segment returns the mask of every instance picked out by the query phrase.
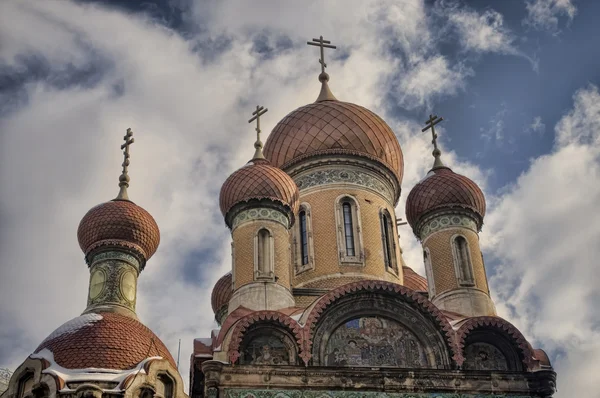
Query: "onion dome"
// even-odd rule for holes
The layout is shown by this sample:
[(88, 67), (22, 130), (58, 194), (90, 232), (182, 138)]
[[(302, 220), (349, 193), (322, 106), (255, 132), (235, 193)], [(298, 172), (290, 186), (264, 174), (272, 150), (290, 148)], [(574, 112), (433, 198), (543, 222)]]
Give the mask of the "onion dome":
[(35, 354), (45, 349), (52, 352), (56, 363), (64, 368), (71, 369), (98, 368), (102, 369), (125, 370), (133, 368), (142, 361), (150, 357), (160, 356), (176, 368), (175, 362), (169, 351), (158, 337), (148, 328), (134, 318), (116, 313), (86, 313), (65, 323), (48, 336), (36, 349)]
[(230, 271), (218, 280), (213, 288), (211, 296), (211, 305), (217, 321), (220, 324), (225, 315), (227, 315), (228, 305), (233, 293), (232, 284), (232, 274)]
[(449, 168), (445, 166), (440, 166), (432, 169), (423, 180), (422, 180), (410, 191), (406, 203), (406, 218), (411, 227), (415, 230), (420, 220), (425, 216), (436, 210), (456, 208), (461, 209), (467, 209), (473, 212), (476, 216), (478, 224), (478, 228), (481, 228), (485, 214), (486, 206), (485, 198), (481, 190), (478, 185), (468, 178), (462, 175), (455, 173)]
[(299, 205), (299, 192), (295, 183), (290, 176), (280, 169), (271, 165), (267, 160), (255, 158), (229, 176), (223, 185), (220, 192), (220, 208), (222, 213), (226, 219), (227, 224), (231, 227), (230, 222), (235, 214), (230, 214), (230, 212), (236, 205), (253, 201), (269, 200), (277, 203), (284, 207), (289, 213), (290, 220), (294, 220), (294, 214), (298, 213)]
[(320, 95), (317, 102), (300, 107), (287, 115), (273, 129), (266, 142), (264, 152), (266, 157), (276, 166), (284, 169), (310, 156), (327, 155), (348, 155), (364, 157), (382, 164), (391, 171), (400, 185), (403, 175), (403, 154), (396, 136), (389, 126), (376, 114), (361, 106)]
[(425, 292), (428, 291), (428, 284), (426, 278), (416, 273), (412, 268), (403, 265), (402, 270), (403, 270), (404, 286), (412, 290), (420, 292), (423, 291)]
[(116, 199), (96, 206), (88, 211), (79, 224), (77, 235), (80, 247), (87, 257), (90, 252), (102, 246), (121, 246), (137, 252), (144, 260), (148, 260), (157, 250), (160, 240), (160, 231), (153, 217), (141, 207), (128, 200)]

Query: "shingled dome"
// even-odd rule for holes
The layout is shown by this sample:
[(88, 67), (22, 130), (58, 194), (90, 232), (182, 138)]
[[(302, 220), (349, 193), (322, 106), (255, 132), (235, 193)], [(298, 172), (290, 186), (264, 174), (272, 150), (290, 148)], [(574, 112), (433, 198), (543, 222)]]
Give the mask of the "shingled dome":
[(128, 200), (114, 200), (99, 205), (89, 210), (80, 222), (77, 234), (80, 247), (86, 256), (93, 250), (101, 246), (114, 245), (127, 247), (138, 252), (147, 260), (156, 252), (160, 242), (160, 231), (154, 219), (147, 211)]
[(298, 212), (299, 204), (299, 193), (298, 188), (290, 176), (280, 169), (271, 165), (267, 160), (261, 159), (253, 159), (244, 166), (230, 175), (223, 185), (220, 192), (220, 210), (225, 217), (231, 209), (237, 204), (254, 200), (270, 200), (279, 203), (288, 209), (292, 216)]
[(172, 366), (176, 367), (175, 362), (169, 351), (158, 337), (148, 328), (134, 318), (116, 313), (87, 313), (65, 323), (47, 337), (36, 350), (36, 354), (46, 348), (53, 353), (55, 362), (64, 368), (73, 369), (95, 368), (121, 370), (131, 369), (145, 359), (158, 356), (169, 361)]
[(406, 203), (406, 217), (413, 230), (421, 218), (425, 215), (435, 210), (447, 208), (459, 208), (468, 209), (475, 213), (478, 217), (478, 227), (481, 227), (486, 209), (486, 203), (483, 193), (476, 183), (464, 176), (453, 172), (449, 167), (440, 167), (430, 171), (425, 178), (418, 183), (409, 193)]
[(377, 161), (386, 166), (397, 178), (400, 184), (403, 176), (403, 155), (396, 136), (389, 126), (376, 114), (361, 106), (336, 100), (325, 100), (301, 107), (291, 112), (277, 124), (267, 139), (264, 150), (265, 156), (275, 166), (283, 168), (307, 157), (326, 154), (346, 154), (364, 157)]
[(219, 279), (216, 283), (213, 289), (211, 297), (211, 304), (213, 311), (215, 314), (224, 306), (228, 304), (231, 298), (232, 294), (232, 274), (233, 273), (229, 272)]

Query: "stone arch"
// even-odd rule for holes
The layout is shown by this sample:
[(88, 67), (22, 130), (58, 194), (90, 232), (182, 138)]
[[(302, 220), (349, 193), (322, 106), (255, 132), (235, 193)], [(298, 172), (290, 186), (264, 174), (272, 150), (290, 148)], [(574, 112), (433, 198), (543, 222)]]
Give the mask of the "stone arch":
[(534, 365), (532, 348), (520, 331), (509, 322), (500, 317), (492, 316), (482, 316), (470, 318), (461, 325), (457, 332), (457, 344), (460, 350), (460, 359), (457, 361), (462, 368), (465, 362), (465, 350), (470, 344), (486, 343), (494, 346), (501, 351), (508, 361), (508, 370), (532, 370)]
[(240, 350), (245, 334), (252, 330), (252, 325), (265, 324), (270, 325), (281, 332), (288, 333), (295, 341), (296, 346), (295, 348), (300, 358), (304, 350), (304, 340), (301, 326), (293, 319), (286, 315), (276, 311), (258, 311), (247, 315), (242, 318), (236, 323), (231, 336), (228, 349), (230, 362), (233, 364), (237, 362), (241, 355)]
[[(325, 346), (329, 337), (342, 323), (345, 319), (349, 320), (358, 316), (378, 315), (403, 325), (413, 332), (419, 330), (423, 333), (418, 333), (427, 352), (427, 365), (444, 364), (439, 366), (450, 369), (460, 356), (460, 351), (456, 345), (454, 331), (445, 316), (428, 300), (423, 296), (403, 286), (389, 282), (374, 280), (368, 280), (347, 284), (331, 291), (318, 300), (311, 310), (306, 320), (305, 329), (305, 362), (312, 358), (315, 364), (323, 363)], [(359, 306), (356, 299), (361, 297), (365, 298)], [(404, 317), (397, 316), (400, 311)], [(346, 305), (351, 302), (351, 306)], [(325, 322), (328, 317), (329, 321)]]

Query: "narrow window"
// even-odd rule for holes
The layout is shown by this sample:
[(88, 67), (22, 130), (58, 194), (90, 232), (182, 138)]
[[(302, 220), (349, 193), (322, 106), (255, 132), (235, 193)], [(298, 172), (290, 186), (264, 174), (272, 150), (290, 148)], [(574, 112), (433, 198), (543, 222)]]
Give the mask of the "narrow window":
[(469, 250), (468, 244), (465, 238), (461, 236), (457, 236), (454, 240), (454, 245), (455, 261), (457, 262), (456, 266), (459, 273), (459, 278), (462, 283), (469, 284), (473, 284), (473, 272), (471, 263), (470, 259)]
[(157, 389), (157, 393), (161, 395), (165, 398), (173, 398), (173, 383), (171, 379), (167, 376), (165, 375), (159, 375), (158, 378)]
[(424, 263), (425, 267), (426, 276), (428, 284), (429, 296), (430, 300), (436, 294), (434, 278), (433, 277), (433, 272), (431, 260), (431, 256), (428, 247), (423, 252)]
[(28, 373), (22, 377), (19, 382), (18, 394), (17, 396), (18, 398), (22, 398), (26, 396), (31, 394), (34, 382), (34, 376), (32, 373)]
[(346, 253), (347, 256), (355, 256), (354, 235), (353, 229), (352, 210), (351, 204), (345, 201), (342, 206), (343, 208), (344, 232), (345, 235)]
[(382, 239), (384, 256), (384, 260), (386, 267), (391, 268), (395, 268), (394, 255), (394, 245), (392, 239), (393, 234), (391, 228), (391, 221), (388, 212), (381, 212), (381, 221)]
[(307, 225), (306, 212), (302, 210), (299, 214), (300, 224), (300, 241), (301, 257), (301, 261), (302, 265), (307, 265), (309, 261), (308, 246), (308, 236)]
[(265, 229), (261, 229), (258, 233), (258, 270), (260, 274), (265, 275), (269, 273), (270, 269), (270, 247), (269, 249), (270, 236), (269, 232)]

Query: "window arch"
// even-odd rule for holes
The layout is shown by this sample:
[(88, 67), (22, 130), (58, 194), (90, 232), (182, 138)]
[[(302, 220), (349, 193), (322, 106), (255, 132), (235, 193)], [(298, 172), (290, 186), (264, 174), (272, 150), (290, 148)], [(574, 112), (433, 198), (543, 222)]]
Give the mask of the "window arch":
[(294, 252), (294, 261), (296, 274), (303, 272), (307, 270), (314, 269), (314, 256), (312, 226), (311, 211), (309, 203), (301, 203), (294, 234), (293, 242)]
[(357, 200), (349, 195), (343, 195), (337, 198), (335, 206), (336, 214), (338, 248), (339, 252), (340, 262), (349, 265), (364, 265), (364, 255), (361, 228), (360, 211)]
[(384, 262), (387, 270), (393, 271), (397, 273), (398, 269), (397, 266), (396, 245), (392, 218), (388, 210), (384, 209), (380, 212), (380, 222), (383, 248)]
[(33, 372), (29, 371), (23, 375), (19, 380), (18, 385), (18, 389), (17, 398), (23, 398), (28, 396), (32, 396), (33, 390), (34, 380), (34, 376)]
[(260, 228), (254, 238), (254, 252), (255, 274), (256, 278), (268, 278), (270, 279), (274, 277), (274, 247), (272, 234), (267, 228)]
[(164, 373), (158, 375), (157, 379), (156, 388), (156, 395), (160, 395), (164, 398), (173, 398), (174, 394), (174, 383), (171, 377)]
[(457, 235), (452, 238), (452, 247), (455, 270), (459, 285), (470, 286), (474, 285), (474, 276), (469, 245), (465, 237), (461, 235)]
[(431, 255), (429, 248), (425, 248), (423, 252), (424, 263), (426, 276), (428, 284), (429, 296), (430, 300), (434, 295), (435, 297), (436, 292), (432, 266)]

